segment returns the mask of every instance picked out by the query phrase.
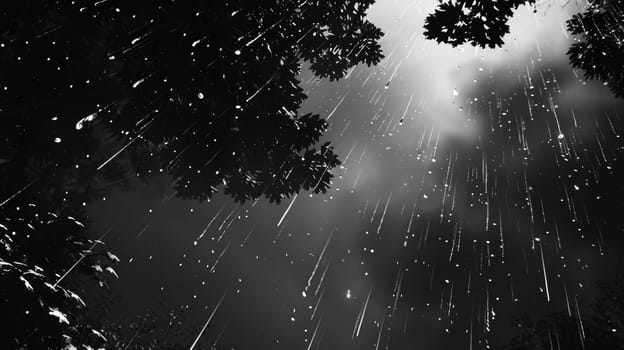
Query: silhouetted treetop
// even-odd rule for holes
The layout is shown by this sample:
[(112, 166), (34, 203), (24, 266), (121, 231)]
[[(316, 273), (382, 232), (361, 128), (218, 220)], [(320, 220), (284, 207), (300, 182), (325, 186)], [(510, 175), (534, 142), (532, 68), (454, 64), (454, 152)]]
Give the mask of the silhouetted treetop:
[[(378, 42), (383, 33), (364, 18), (371, 1), (250, 1), (168, 0), (106, 1), (34, 0), (0, 3), (0, 151), (0, 301), (4, 315), (2, 344), (14, 348), (59, 348), (101, 343), (101, 334), (87, 326), (82, 299), (59, 282), (70, 269), (86, 272), (103, 284), (102, 275), (115, 274), (109, 265), (117, 259), (110, 252), (96, 256), (90, 248), (100, 244), (86, 238), (80, 216), (86, 203), (105, 194), (112, 184), (130, 177), (148, 177), (156, 172), (173, 175), (179, 197), (207, 200), (220, 188), (240, 202), (265, 196), (275, 203), (302, 190), (325, 192), (333, 179), (332, 170), (340, 163), (330, 143), (320, 141), (329, 124), (320, 116), (298, 112), (306, 96), (297, 77), (305, 60), (317, 76), (337, 80), (358, 63), (375, 64), (383, 57)], [(87, 331), (92, 339), (76, 340)]]
[[(298, 109), (306, 97), (297, 78), (302, 60), (309, 62), (311, 70), (320, 77), (339, 78), (358, 63), (376, 64), (382, 56), (378, 40), (383, 33), (365, 19), (365, 12), (374, 1), (275, 1), (261, 2), (240, 0), (227, 2), (193, 1), (49, 1), (40, 0), (2, 6), (1, 19), (9, 25), (0, 34), (0, 64), (4, 90), (0, 92), (1, 134), (17, 151), (12, 160), (38, 152), (55, 158), (75, 148), (96, 124), (103, 125), (120, 140), (119, 148), (127, 152), (149, 145), (137, 167), (141, 175), (157, 172), (170, 173), (176, 178), (178, 194), (186, 198), (208, 199), (221, 186), (239, 202), (265, 195), (275, 202), (302, 189), (323, 192), (330, 186), (333, 168), (340, 163), (330, 144), (315, 146), (328, 126), (319, 115), (298, 115)], [(113, 164), (106, 160), (118, 157), (116, 150), (93, 162), (98, 172)]]
[(574, 15), (567, 23), (568, 30), (577, 37), (577, 42), (572, 45), (568, 51), (568, 55), (574, 68), (582, 69), (586, 78), (599, 80), (609, 87), (615, 96), (624, 98), (624, 51), (623, 47), (624, 29), (621, 24), (624, 17), (623, 7), (624, 1), (618, 0), (600, 1), (595, 3), (584, 12)]
[(458, 0), (441, 2), (435, 12), (427, 17), (425, 23), (425, 38), (430, 39), (435, 39), (438, 43), (443, 42), (456, 46), (468, 43), (474, 46), (494, 48), (503, 44), (503, 36), (509, 32), (508, 21), (517, 7), (526, 2), (534, 2), (534, 0), (504, 0), (500, 1), (480, 0)]
[[(622, 6), (624, 1), (620, 0), (594, 1), (583, 13), (578, 13), (567, 21), (567, 29), (575, 37), (576, 42), (570, 48), (567, 53), (574, 68), (582, 69), (586, 78), (598, 80), (607, 85), (616, 97), (624, 97), (624, 50), (622, 44), (624, 29), (621, 24), (624, 17)], [(534, 4), (535, 0), (490, 1), (478, 0), (458, 0), (441, 2), (435, 12), (427, 17), (424, 28), (426, 38), (456, 46), (468, 43), (474, 46), (495, 48), (504, 45), (503, 36), (509, 32), (508, 21), (516, 8), (522, 4)]]

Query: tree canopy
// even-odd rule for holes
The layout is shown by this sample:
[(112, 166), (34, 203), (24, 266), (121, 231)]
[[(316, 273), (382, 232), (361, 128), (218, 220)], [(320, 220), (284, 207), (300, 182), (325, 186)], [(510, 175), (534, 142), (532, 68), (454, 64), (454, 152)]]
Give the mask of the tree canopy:
[(317, 77), (338, 80), (357, 64), (377, 64), (383, 56), (379, 44), (382, 31), (364, 18), (368, 7), (375, 1), (265, 1), (238, 0), (225, 2), (199, 0), (181, 1), (146, 1), (35, 0), (0, 4), (0, 152), (0, 277), (4, 332), (0, 343), (14, 347), (51, 347), (94, 346), (105, 341), (98, 328), (87, 325), (82, 298), (65, 285), (64, 275), (76, 270), (105, 283), (117, 258), (85, 233), (84, 206), (130, 178), (148, 179), (155, 174), (165, 173), (173, 178), (178, 197), (205, 200), (221, 189), (239, 203), (264, 197), (275, 203), (302, 190), (325, 193), (332, 181), (332, 170), (341, 163), (330, 142), (319, 143), (329, 124), (320, 115), (298, 112), (307, 97), (298, 79), (303, 61)]
[(621, 24), (624, 14), (623, 10), (624, 1), (618, 0), (611, 1), (598, 1), (588, 8), (585, 12), (577, 14), (567, 21), (567, 30), (578, 38), (568, 51), (568, 55), (574, 68), (581, 69), (587, 79), (593, 79), (601, 81), (608, 87), (616, 97), (624, 97), (624, 51), (623, 47), (624, 29)]
[(108, 160), (119, 155), (116, 151), (104, 155), (92, 146), (92, 129), (99, 124), (117, 140), (123, 153), (144, 146), (137, 169), (140, 176), (162, 171), (175, 177), (177, 193), (184, 198), (208, 199), (221, 187), (238, 202), (265, 196), (276, 202), (301, 190), (326, 192), (333, 176), (331, 170), (340, 163), (330, 143), (315, 146), (328, 126), (321, 116), (297, 113), (306, 96), (297, 79), (302, 61), (308, 61), (314, 74), (334, 80), (344, 75), (348, 68), (360, 63), (376, 64), (382, 56), (378, 40), (383, 33), (365, 19), (365, 12), (374, 1), (272, 1), (259, 6), (254, 2), (241, 0), (224, 3), (205, 1), (98, 1), (54, 1), (32, 1), (3, 6), (0, 19), (7, 24), (0, 34), (0, 74), (3, 86), (0, 95), (0, 133), (13, 151), (5, 156), (5, 163), (23, 162), (32, 155), (41, 154), (51, 161), (57, 169), (89, 156), (92, 168), (100, 172), (112, 165)]
[[(624, 97), (624, 50), (622, 44), (624, 29), (621, 24), (624, 17), (623, 7), (624, 0), (602, 0), (592, 2), (584, 12), (576, 14), (567, 21), (567, 29), (575, 38), (575, 42), (570, 48), (567, 53), (572, 66), (583, 71), (586, 78), (600, 81), (607, 85), (616, 97)], [(474, 46), (494, 48), (504, 45), (503, 37), (509, 32), (508, 20), (513, 16), (513, 11), (523, 4), (535, 4), (535, 0), (510, 0), (500, 1), (478, 0), (442, 1), (433, 13), (428, 16), (424, 27), (426, 38), (456, 46), (468, 43)]]
[(509, 32), (508, 20), (512, 17), (514, 9), (527, 1), (523, 0), (485, 1), (475, 0), (456, 0), (458, 1), (441, 2), (436, 10), (426, 18), (424, 35), (428, 39), (435, 39), (438, 43), (442, 42), (457, 46), (467, 43), (484, 48), (488, 47), (492, 48), (503, 45), (503, 36)]

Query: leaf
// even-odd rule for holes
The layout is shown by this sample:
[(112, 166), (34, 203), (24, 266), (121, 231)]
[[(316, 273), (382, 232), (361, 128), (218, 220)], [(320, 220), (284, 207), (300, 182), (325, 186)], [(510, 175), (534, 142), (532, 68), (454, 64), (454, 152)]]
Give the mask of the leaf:
[(106, 252), (108, 258), (113, 262), (117, 263), (120, 262), (120, 259), (115, 255), (109, 251)]
[(64, 323), (69, 324), (69, 321), (66, 315), (56, 308), (49, 308), (49, 315), (53, 316), (58, 318), (59, 322), (60, 323)]
[(117, 278), (119, 278), (118, 274), (116, 272), (112, 267), (106, 267), (106, 271), (107, 271), (112, 274)]
[(35, 289), (33, 287), (28, 280), (27, 280), (22, 276), (19, 277), (19, 278), (24, 284), (27, 290), (32, 291)]
[(69, 294), (71, 298), (79, 302), (83, 307), (87, 305), (86, 304), (81, 298), (78, 294), (74, 293), (75, 292), (68, 291)]
[(91, 332), (105, 341), (107, 341), (107, 339), (101, 332), (94, 329), (92, 329)]

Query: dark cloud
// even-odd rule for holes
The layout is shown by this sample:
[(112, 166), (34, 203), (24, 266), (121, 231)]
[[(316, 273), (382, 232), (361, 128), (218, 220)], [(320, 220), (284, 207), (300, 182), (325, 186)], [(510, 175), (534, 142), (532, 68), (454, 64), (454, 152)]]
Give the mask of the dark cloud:
[[(108, 243), (125, 259), (112, 292), (125, 296), (110, 316), (137, 313), (160, 297), (185, 306), (189, 324), (203, 323), (226, 289), (230, 292), (204, 337), (214, 340), (224, 326), (223, 341), (246, 349), (303, 348), (313, 336), (320, 349), (363, 349), (377, 345), (394, 349), (434, 349), (468, 347), (471, 336), (475, 348), (503, 345), (514, 333), (512, 316), (539, 313), (566, 308), (565, 292), (591, 298), (591, 282), (613, 257), (600, 258), (619, 226), (613, 221), (618, 203), (609, 192), (619, 173), (616, 159), (621, 148), (617, 134), (621, 102), (612, 98), (604, 87), (582, 81), (572, 71), (563, 52), (568, 42), (561, 31), (552, 31), (567, 14), (554, 11), (535, 25), (533, 15), (523, 13), (512, 26), (509, 45), (498, 51), (474, 51), (433, 45), (419, 35), (427, 8), (387, 0), (371, 10), (370, 16), (387, 34), (382, 43), (387, 58), (376, 68), (358, 67), (340, 82), (317, 81), (306, 71), (302, 75), (309, 98), (301, 110), (331, 115), (328, 135), (344, 162), (328, 194), (311, 197), (303, 193), (277, 207), (264, 201), (239, 207), (220, 196), (208, 203), (174, 200), (135, 192), (115, 195), (90, 209), (97, 228), (115, 224), (115, 239)], [(371, 286), (372, 291), (358, 338), (351, 338)], [(532, 30), (519, 35), (515, 30), (528, 27)], [(543, 277), (546, 265), (548, 291)]]

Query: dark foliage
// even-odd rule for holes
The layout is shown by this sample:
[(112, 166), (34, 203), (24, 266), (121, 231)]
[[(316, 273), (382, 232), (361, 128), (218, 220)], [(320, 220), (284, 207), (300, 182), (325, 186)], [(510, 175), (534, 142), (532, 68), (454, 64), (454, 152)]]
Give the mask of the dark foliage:
[(621, 24), (624, 14), (623, 9), (624, 1), (618, 0), (597, 2), (588, 8), (585, 12), (577, 14), (567, 21), (568, 31), (577, 37), (578, 42), (574, 43), (567, 52), (573, 67), (582, 69), (586, 78), (598, 80), (607, 85), (615, 96), (624, 98), (624, 29)]
[(70, 270), (95, 279), (104, 286), (117, 258), (85, 234), (83, 206), (103, 196), (115, 185), (128, 184), (131, 178), (149, 178), (155, 172), (173, 176), (178, 196), (202, 200), (210, 198), (219, 188), (239, 202), (264, 196), (275, 203), (302, 190), (325, 193), (333, 179), (332, 170), (340, 163), (329, 142), (318, 144), (329, 124), (318, 115), (297, 113), (306, 96), (297, 79), (302, 61), (307, 61), (315, 75), (335, 81), (358, 63), (375, 64), (383, 57), (377, 41), (383, 33), (363, 17), (373, 1), (271, 1), (259, 3), (254, 1), (107, 1), (31, 0), (0, 3), (0, 216), (0, 301), (3, 312), (0, 344), (13, 348), (68, 348), (113, 343), (91, 325), (82, 300), (62, 278)]
[(441, 2), (435, 12), (426, 18), (424, 35), (428, 39), (435, 39), (438, 43), (443, 42), (456, 46), (468, 43), (474, 46), (494, 48), (503, 44), (503, 36), (509, 32), (508, 21), (517, 7), (526, 2), (533, 2), (535, 1), (518, 0), (486, 1), (476, 0), (459, 0), (448, 2)]
[(9, 206), (1, 208), (0, 228), (0, 306), (4, 315), (0, 320), (0, 343), (9, 348), (61, 348), (70, 344), (95, 344), (102, 341), (99, 331), (90, 326), (84, 316), (86, 305), (79, 295), (67, 287), (68, 283), (63, 280), (72, 269), (83, 276), (93, 278), (102, 286), (106, 285), (106, 275), (117, 275), (110, 265), (118, 261), (117, 257), (106, 249), (102, 249), (103, 243), (85, 238), (84, 224), (63, 210), (54, 212), (48, 210), (35, 204), (28, 204), (23, 206)]
[[(306, 97), (297, 79), (301, 60), (307, 61), (318, 76), (337, 80), (351, 67), (359, 63), (375, 64), (383, 57), (377, 41), (383, 33), (363, 18), (371, 1), (333, 1), (323, 2), (272, 1), (259, 6), (255, 2), (239, 1), (224, 3), (197, 0), (181, 2), (157, 1), (110, 1), (94, 3), (87, 1), (28, 1), (3, 9), (1, 18), (7, 29), (0, 33), (0, 65), (5, 89), (0, 100), (3, 115), (0, 127), (17, 153), (8, 156), (10, 161), (21, 158), (19, 152), (42, 153), (54, 159), (69, 159), (63, 153), (80, 145), (86, 154), (93, 155), (88, 134), (93, 123), (103, 125), (122, 142), (125, 152), (147, 145), (153, 151), (141, 149), (143, 156), (137, 165), (141, 176), (160, 171), (170, 174), (177, 180), (176, 190), (184, 198), (208, 199), (220, 186), (238, 202), (266, 196), (276, 203), (302, 189), (325, 193), (333, 177), (331, 170), (340, 163), (329, 142), (315, 148), (328, 124), (317, 115), (298, 115), (297, 111)], [(97, 171), (105, 171), (111, 164), (100, 158), (91, 162)]]
[[(624, 97), (624, 51), (622, 42), (624, 35), (624, 29), (621, 24), (624, 14), (622, 7), (624, 1), (618, 0), (608, 1), (594, 1), (585, 12), (574, 15), (567, 23), (568, 31), (576, 37), (577, 42), (572, 45), (567, 53), (574, 68), (582, 69), (586, 78), (598, 80), (607, 85), (616, 97)], [(460, 0), (451, 2), (442, 2), (434, 12), (426, 18), (425, 35), (428, 39), (435, 39), (438, 43), (443, 42), (455, 46), (469, 43), (475, 46), (495, 48), (503, 45), (503, 36), (509, 32), (508, 21), (517, 7), (524, 3), (533, 4), (536, 0), (485, 1), (477, 0)]]

